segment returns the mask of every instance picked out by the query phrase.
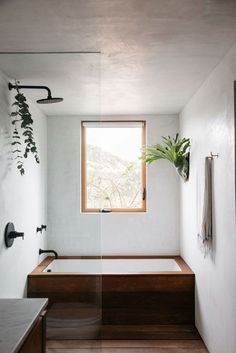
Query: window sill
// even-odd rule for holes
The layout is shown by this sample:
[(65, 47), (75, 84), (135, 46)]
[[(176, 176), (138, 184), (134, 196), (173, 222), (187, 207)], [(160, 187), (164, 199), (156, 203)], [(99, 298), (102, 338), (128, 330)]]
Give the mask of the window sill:
[(86, 212), (80, 211), (80, 214), (83, 215), (112, 215), (110, 214), (117, 215), (128, 215), (132, 214), (133, 215), (146, 214), (148, 213), (147, 209), (146, 211), (139, 211), (131, 212), (133, 211), (127, 212), (116, 212), (118, 211), (114, 212)]

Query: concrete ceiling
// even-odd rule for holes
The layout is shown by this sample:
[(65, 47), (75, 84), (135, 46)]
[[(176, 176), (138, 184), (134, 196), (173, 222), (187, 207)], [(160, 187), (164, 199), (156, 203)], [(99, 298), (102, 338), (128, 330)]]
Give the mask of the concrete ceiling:
[[(139, 114), (178, 113), (236, 40), (236, 1), (227, 0), (68, 0), (0, 0), (0, 52), (19, 51), (23, 52), (58, 51), (102, 51), (101, 55), (68, 56), (57, 57), (45, 56), (43, 65), (41, 56), (33, 56), (27, 58), (27, 65), (20, 59), (9, 59), (7, 75), (21, 79), (22, 83), (33, 83), (49, 85), (57, 96), (64, 96), (64, 103), (42, 107), (47, 114), (95, 114), (99, 111), (103, 114)], [(6, 71), (6, 60), (1, 56), (0, 67)]]

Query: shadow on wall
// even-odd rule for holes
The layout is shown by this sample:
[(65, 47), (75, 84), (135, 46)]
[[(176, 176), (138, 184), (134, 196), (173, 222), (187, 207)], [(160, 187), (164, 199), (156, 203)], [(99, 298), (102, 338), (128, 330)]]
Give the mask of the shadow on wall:
[[(3, 215), (5, 207), (4, 200), (6, 199), (3, 193), (3, 185), (6, 178), (8, 174), (11, 169), (12, 163), (11, 142), (11, 124), (9, 108), (10, 106), (10, 99), (9, 92), (7, 87), (8, 83), (8, 80), (2, 76), (0, 76), (0, 201), (1, 199), (0, 206), (0, 214)], [(2, 238), (0, 245), (0, 253), (5, 247), (4, 242)]]
[(7, 87), (8, 81), (3, 78), (0, 78), (0, 103), (1, 101), (0, 108), (0, 181), (3, 182), (10, 169), (12, 164), (11, 145), (11, 124), (9, 106), (10, 108), (10, 98)]

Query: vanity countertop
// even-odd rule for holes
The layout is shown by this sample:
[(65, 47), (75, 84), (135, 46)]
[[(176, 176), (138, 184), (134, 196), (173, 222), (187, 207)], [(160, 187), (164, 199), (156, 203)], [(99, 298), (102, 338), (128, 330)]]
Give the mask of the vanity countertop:
[(48, 303), (48, 299), (0, 299), (0, 353), (14, 353), (18, 352), (26, 338), (35, 324), (40, 313), (44, 310)]

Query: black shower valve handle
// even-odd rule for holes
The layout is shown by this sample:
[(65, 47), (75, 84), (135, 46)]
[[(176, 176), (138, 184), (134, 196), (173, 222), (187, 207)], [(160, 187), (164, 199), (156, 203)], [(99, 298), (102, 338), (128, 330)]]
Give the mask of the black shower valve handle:
[(13, 223), (12, 222), (8, 222), (5, 228), (4, 235), (5, 246), (8, 248), (12, 247), (13, 244), (15, 239), (21, 237), (23, 241), (24, 237), (24, 233), (22, 232), (18, 232), (16, 231)]
[(42, 228), (41, 227), (37, 227), (36, 229), (36, 233), (38, 233), (38, 232), (42, 233)]
[(24, 237), (24, 232), (11, 231), (8, 236), (9, 238), (14, 239), (20, 237), (21, 237), (23, 241)]
[(41, 229), (46, 231), (47, 227), (47, 225), (43, 224), (41, 225)]

